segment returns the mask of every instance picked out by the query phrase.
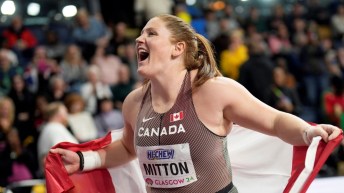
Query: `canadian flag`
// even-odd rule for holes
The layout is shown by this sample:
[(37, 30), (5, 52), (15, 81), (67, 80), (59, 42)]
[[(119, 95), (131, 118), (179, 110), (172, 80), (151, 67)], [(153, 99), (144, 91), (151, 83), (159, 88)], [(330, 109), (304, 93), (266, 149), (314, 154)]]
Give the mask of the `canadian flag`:
[[(141, 172), (139, 164), (137, 159), (133, 160), (130, 162), (115, 168), (108, 168), (98, 169), (86, 172), (79, 172), (72, 175), (68, 175), (63, 163), (61, 156), (59, 154), (49, 153), (47, 157), (45, 165), (46, 185), (48, 193), (146, 193), (145, 183)], [(67, 149), (74, 151), (87, 151), (92, 150), (94, 151), (105, 147), (122, 137), (122, 130), (113, 130), (104, 137), (81, 144), (76, 144), (65, 142), (60, 143), (52, 148), (58, 148), (56, 147)]]
[(183, 111), (181, 111), (177, 113), (170, 114), (170, 122), (173, 122), (181, 120), (184, 118), (184, 114)]
[[(329, 155), (340, 143), (343, 138), (343, 134), (327, 143), (318, 138), (314, 138), (310, 146), (293, 146), (284, 142), (278, 138), (266, 135), (235, 125), (228, 137), (228, 147), (233, 173), (233, 183), (238, 189), (240, 193), (262, 192), (267, 193), (305, 193)], [(99, 169), (81, 173), (77, 173), (69, 176), (63, 165), (63, 162), (60, 155), (49, 153), (46, 162), (45, 168), (47, 192), (52, 193), (127, 193), (146, 193), (145, 184), (137, 160), (134, 160), (126, 165), (111, 169)], [(55, 147), (65, 148), (74, 151), (98, 150), (107, 146), (115, 140), (119, 138), (114, 130), (104, 137), (82, 144), (75, 144), (64, 142), (57, 145)], [(179, 115), (179, 121), (183, 116), (182, 111), (174, 114)]]
[(344, 136), (340, 134), (337, 138), (326, 143), (319, 137), (313, 138), (311, 146), (293, 146), (284, 142), (278, 138), (262, 134), (235, 124), (228, 136), (228, 151), (231, 163), (233, 175), (233, 182), (240, 193), (251, 193), (257, 191), (267, 193), (305, 193), (330, 154), (340, 143)]

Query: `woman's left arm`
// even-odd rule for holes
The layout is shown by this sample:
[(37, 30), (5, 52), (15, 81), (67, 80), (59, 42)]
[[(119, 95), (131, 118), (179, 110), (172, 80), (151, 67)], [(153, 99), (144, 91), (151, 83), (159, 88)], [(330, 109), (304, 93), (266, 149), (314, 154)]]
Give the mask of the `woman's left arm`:
[[(310, 143), (313, 137), (317, 136), (321, 136), (324, 141), (332, 140), (342, 133), (340, 129), (334, 126), (330, 125), (321, 124), (313, 126), (301, 119), (293, 115), (279, 111), (261, 102), (250, 93), (241, 85), (235, 81), (225, 78), (219, 78), (219, 83), (216, 89), (221, 92), (218, 96), (224, 103), (224, 118), (240, 125), (269, 135), (276, 136), (289, 143), (295, 145), (305, 145)], [(219, 92), (214, 92), (218, 94)]]

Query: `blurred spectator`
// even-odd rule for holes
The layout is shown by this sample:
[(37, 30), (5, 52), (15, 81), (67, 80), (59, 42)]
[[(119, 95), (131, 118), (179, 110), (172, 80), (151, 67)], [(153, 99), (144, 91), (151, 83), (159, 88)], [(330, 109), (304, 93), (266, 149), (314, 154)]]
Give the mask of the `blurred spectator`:
[[(328, 17), (326, 16), (323, 16), (323, 10), (328, 8), (327, 5), (322, 5), (320, 1), (321, 0), (308, 0), (307, 2), (306, 0), (306, 5), (305, 5), (307, 9), (307, 19), (309, 20), (313, 20), (317, 22), (318, 23), (322, 23), (323, 19), (324, 20), (326, 19), (323, 17), (327, 17), (328, 20)], [(329, 14), (327, 13), (326, 13), (327, 15)]]
[(272, 54), (277, 55), (289, 55), (292, 50), (292, 45), (289, 38), (289, 34), (287, 26), (284, 24), (282, 23), (277, 26), (277, 30), (276, 34), (273, 34), (269, 36), (268, 41), (269, 47), (271, 51)]
[(126, 96), (135, 88), (139, 86), (137, 85), (138, 84), (140, 84), (133, 79), (132, 79), (130, 75), (129, 67), (125, 65), (121, 65), (121, 66), (118, 73), (119, 81), (119, 83), (118, 84), (111, 87), (112, 94), (113, 96), (113, 100), (116, 108), (121, 109), (122, 109), (122, 105)]
[(11, 25), (8, 28), (4, 30), (2, 35), (5, 40), (5, 47), (14, 50), (18, 56), (20, 61), (20, 66), (21, 64), (24, 68), (29, 59), (32, 55), (33, 48), (37, 45), (37, 41), (35, 37), (29, 29), (23, 26), (23, 22), (21, 17), (17, 16), (12, 19)]
[(127, 37), (127, 24), (123, 22), (118, 22), (113, 28), (113, 35), (111, 39), (110, 38), (110, 43), (107, 49), (112, 52), (113, 52), (113, 54), (121, 56), (123, 51), (120, 49), (123, 49), (124, 44), (130, 40)]
[(98, 67), (94, 65), (93, 65), (89, 67), (87, 75), (88, 75), (88, 79), (87, 82), (83, 83), (81, 87), (81, 91), (80, 92), (86, 103), (86, 110), (92, 114), (93, 114), (97, 113), (98, 105), (99, 100), (105, 98), (112, 98), (112, 94), (109, 85), (102, 83), (100, 80), (101, 75)]
[[(215, 21), (218, 23), (213, 23), (214, 27), (216, 24), (218, 32), (216, 32), (217, 36), (212, 40), (212, 42), (214, 45), (215, 53), (218, 60), (220, 61), (221, 54), (223, 51), (228, 49), (228, 45), (230, 44), (230, 40), (229, 36), (235, 31), (239, 30), (237, 24), (233, 25), (234, 20), (233, 18), (221, 17), (219, 21)], [(229, 9), (230, 8), (226, 8), (225, 10)], [(227, 10), (226, 13), (228, 12)]]
[(87, 80), (86, 79), (87, 69), (88, 64), (87, 63), (84, 59), (78, 46), (74, 44), (68, 46), (65, 52), (64, 57), (60, 63), (62, 76), (65, 81), (70, 87), (71, 90), (79, 91), (81, 83), (82, 83)]
[(137, 25), (140, 26), (144, 25), (147, 21), (155, 16), (162, 14), (171, 14), (172, 12), (172, 8), (174, 4), (174, 0), (135, 0), (134, 2), (134, 6), (136, 21)]
[[(338, 126), (339, 127), (343, 127), (344, 125), (341, 125), (341, 121), (343, 115), (344, 109), (344, 81), (342, 77), (338, 76), (332, 76), (330, 80), (331, 88), (329, 91), (324, 94), (324, 101), (323, 101), (325, 113), (326, 117), (330, 123)], [(343, 121), (342, 123), (344, 123), (344, 119)]]
[(88, 111), (85, 111), (85, 103), (83, 99), (79, 94), (75, 93), (72, 93), (67, 96), (65, 100), (65, 104), (68, 110), (69, 114), (68, 118), (68, 122), (72, 132), (76, 138), (79, 142), (85, 142), (97, 138), (97, 129), (92, 116)]
[(332, 75), (336, 75), (340, 76), (341, 74), (340, 66), (339, 65), (336, 54), (336, 50), (333, 46), (333, 42), (332, 39), (326, 38), (327, 39), (322, 39), (321, 43), (321, 47), (324, 53), (324, 59), (325, 65), (327, 68), (329, 74)]
[(249, 29), (248, 28), (248, 26), (253, 25), (257, 32), (262, 33), (266, 32), (267, 30), (266, 22), (262, 15), (260, 13), (259, 9), (256, 7), (251, 7), (249, 11), (249, 15), (248, 16), (245, 20), (243, 25), (244, 25), (245, 30)]
[(7, 186), (8, 184), (22, 180), (26, 180), (34, 178), (29, 168), (32, 164), (32, 159), (30, 159), (30, 154), (22, 148), (18, 134), (17, 130), (13, 126), (15, 111), (13, 103), (11, 99), (6, 97), (2, 97), (4, 98), (0, 98), (0, 164), (0, 186)]
[(34, 125), (37, 131), (38, 130), (40, 132), (42, 124), (44, 123), (44, 110), (47, 106), (49, 103), (48, 97), (45, 94), (41, 93), (37, 95), (35, 99), (35, 106), (34, 111), (35, 109), (34, 116)]
[(63, 78), (59, 76), (56, 75), (56, 76), (51, 77), (49, 82), (50, 84), (49, 91), (47, 92), (48, 98), (50, 102), (63, 102), (67, 94), (67, 86)]
[(288, 14), (287, 19), (286, 25), (289, 30), (292, 31), (292, 27), (295, 19), (299, 18), (306, 19), (307, 19), (307, 17), (306, 12), (304, 6), (300, 3), (302, 2), (297, 2), (293, 4), (291, 12)]
[(341, 76), (344, 76), (344, 47), (340, 47), (338, 48), (337, 48), (336, 52), (336, 56), (337, 62), (339, 66)]
[(14, 126), (18, 129), (20, 136), (21, 141), (28, 143), (34, 139), (36, 138), (37, 133), (34, 127), (34, 122), (33, 124), (34, 116), (34, 105), (35, 99), (33, 93), (30, 92), (27, 88), (24, 81), (23, 77), (20, 75), (15, 75), (12, 79), (12, 88), (8, 96), (12, 99), (16, 110), (15, 113)]
[(180, 3), (176, 5), (174, 9), (174, 15), (175, 15), (180, 18), (184, 21), (189, 24), (191, 24), (192, 20), (192, 18), (190, 14), (188, 12), (187, 8), (185, 4)]
[(107, 51), (105, 47), (98, 47), (95, 55), (92, 60), (92, 64), (98, 66), (101, 76), (99, 80), (105, 84), (112, 86), (112, 85), (116, 85), (118, 82), (118, 73), (119, 69), (122, 64), (120, 58), (114, 55), (109, 53), (109, 49)]
[(81, 47), (83, 56), (88, 62), (90, 59), (94, 54), (96, 47), (101, 45), (103, 46), (108, 44), (111, 35), (108, 30), (104, 23), (98, 18), (94, 18), (96, 17), (89, 16), (88, 12), (84, 9), (79, 9), (77, 14), (76, 17), (77, 26), (75, 28), (73, 32), (73, 36), (79, 46)]
[(226, 4), (225, 8), (223, 10), (224, 15), (222, 17), (222, 22), (226, 24), (226, 29), (224, 30), (229, 32), (238, 29), (240, 27), (238, 22), (234, 14), (233, 8), (232, 5), (228, 4)]
[(256, 97), (264, 103), (269, 104), (268, 99), (272, 82), (272, 70), (274, 65), (269, 57), (265, 52), (266, 48), (266, 45), (260, 34), (256, 34), (255, 36), (252, 36), (249, 42), (249, 59), (242, 65), (240, 69), (240, 73), (238, 81), (246, 88)]
[(55, 31), (51, 30), (50, 30), (46, 32), (46, 40), (45, 45), (47, 52), (47, 56), (59, 62), (61, 61), (63, 56), (66, 49), (66, 47), (59, 39), (58, 35)]
[[(195, 7), (191, 7), (192, 8), (190, 12), (190, 13), (192, 17), (191, 25), (193, 29), (195, 29), (196, 32), (202, 35), (207, 38), (208, 38), (206, 30), (206, 21), (204, 17), (203, 13), (199, 8)], [(190, 6), (189, 9), (190, 10)]]
[(44, 111), (44, 115), (46, 123), (43, 127), (39, 137), (38, 144), (38, 157), (41, 174), (43, 174), (44, 169), (45, 158), (51, 148), (55, 145), (61, 142), (67, 142), (78, 143), (74, 136), (68, 131), (66, 127), (68, 118), (68, 113), (66, 107), (62, 103), (58, 102), (53, 102), (46, 107)]
[(121, 111), (114, 109), (114, 107), (112, 99), (107, 98), (103, 98), (105, 99), (100, 100), (99, 104), (100, 108), (100, 112), (95, 116), (95, 122), (97, 129), (98, 133), (98, 137), (102, 137), (106, 135), (109, 131), (123, 128), (124, 124), (123, 117)]
[(11, 88), (11, 80), (13, 77), (14, 76), (18, 74), (23, 74), (23, 71), (21, 67), (15, 66), (13, 64), (11, 60), (11, 54), (9, 50), (5, 49), (0, 49), (0, 97), (8, 94)]
[(318, 25), (318, 31), (320, 39), (327, 38), (331, 38), (332, 34), (331, 25), (331, 17), (333, 13), (330, 12), (327, 5), (321, 4), (323, 3), (319, 1), (321, 0), (308, 0), (307, 5), (306, 3), (307, 11), (307, 16), (308, 20), (311, 20), (315, 21)]
[(41, 46), (35, 49), (34, 55), (31, 61), (25, 70), (24, 74), (24, 78), (27, 84), (28, 88), (31, 92), (36, 93), (39, 91), (41, 92), (45, 92), (48, 90), (49, 86), (49, 79), (53, 73), (52, 69), (56, 62), (48, 57), (47, 54), (45, 47)]
[(274, 84), (272, 85), (268, 103), (273, 107), (282, 111), (294, 114), (295, 115), (299, 115), (301, 106), (300, 105), (299, 97), (298, 96), (295, 90), (292, 89), (287, 87), (287, 75), (286, 70), (282, 67), (278, 66), (274, 68), (273, 73), (273, 82)]
[(306, 96), (305, 97), (307, 104), (313, 107), (319, 107), (320, 103), (320, 97), (322, 92), (327, 88), (328, 84), (328, 69), (325, 62), (325, 53), (323, 49), (317, 36), (313, 35), (309, 37), (308, 45), (307, 43), (301, 50), (300, 55), (300, 59), (302, 66), (301, 65), (302, 71), (302, 79), (305, 85)]
[(267, 19), (267, 23), (269, 31), (277, 31), (279, 25), (285, 23), (286, 23), (286, 17), (283, 5), (279, 4), (273, 8), (272, 13)]
[(239, 69), (242, 64), (246, 61), (248, 60), (248, 51), (246, 46), (243, 42), (243, 32), (240, 30), (234, 30), (230, 35), (230, 42), (226, 50), (225, 50), (221, 53), (220, 68), (224, 75), (233, 79), (237, 80), (239, 76)]
[(130, 77), (136, 81), (141, 81), (142, 79), (142, 77), (140, 77), (137, 71), (137, 59), (136, 50), (136, 46), (134, 41), (127, 41), (124, 48), (124, 54), (121, 59), (122, 59), (122, 63), (127, 64), (130, 70)]
[(205, 11), (206, 26), (207, 38), (211, 41), (213, 41), (220, 33), (220, 28), (218, 19), (217, 19), (215, 11), (209, 9)]
[(337, 13), (332, 16), (331, 18), (331, 22), (334, 35), (335, 39), (339, 41), (343, 41), (344, 29), (344, 6), (343, 4), (339, 4), (337, 8)]
[(299, 41), (302, 41), (302, 38), (307, 37), (307, 27), (306, 20), (305, 20), (301, 18), (298, 18), (294, 20), (293, 27), (293, 32), (291, 36), (292, 43), (297, 44), (299, 44)]

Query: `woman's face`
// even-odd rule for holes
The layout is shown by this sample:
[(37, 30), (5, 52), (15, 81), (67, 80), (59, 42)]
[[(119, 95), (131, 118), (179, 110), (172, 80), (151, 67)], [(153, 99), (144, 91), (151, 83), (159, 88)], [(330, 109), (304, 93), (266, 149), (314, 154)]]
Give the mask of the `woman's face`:
[(24, 82), (21, 76), (19, 75), (17, 75), (13, 77), (13, 86), (16, 91), (22, 91), (24, 88)]
[(138, 72), (145, 77), (149, 77), (155, 74), (158, 74), (166, 69), (168, 63), (172, 58), (173, 45), (171, 41), (171, 35), (170, 31), (166, 28), (165, 24), (161, 19), (157, 18), (152, 18), (146, 25), (143, 29), (140, 36), (136, 40), (136, 47), (138, 63)]
[(6, 100), (4, 102), (3, 100), (1, 104), (0, 105), (0, 117), (6, 118), (9, 117), (10, 112), (12, 111), (12, 107), (10, 102)]
[(285, 71), (281, 68), (275, 68), (273, 72), (274, 81), (277, 86), (281, 86), (285, 85), (286, 77)]

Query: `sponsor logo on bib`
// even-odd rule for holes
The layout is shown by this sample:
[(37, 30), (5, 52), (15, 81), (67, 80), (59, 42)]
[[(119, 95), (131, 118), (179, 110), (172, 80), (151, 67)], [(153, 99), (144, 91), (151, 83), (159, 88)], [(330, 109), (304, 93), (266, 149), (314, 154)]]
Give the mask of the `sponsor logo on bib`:
[(155, 150), (147, 150), (147, 159), (152, 160), (170, 159), (173, 159), (174, 155), (174, 149), (159, 149)]
[(173, 188), (185, 186), (198, 180), (197, 178), (192, 159), (191, 160), (190, 149), (188, 142), (183, 144), (181, 144), (158, 146), (150, 146), (146, 147), (137, 146), (137, 153), (139, 160), (141, 170), (144, 178), (146, 182), (147, 186), (159, 188)]

